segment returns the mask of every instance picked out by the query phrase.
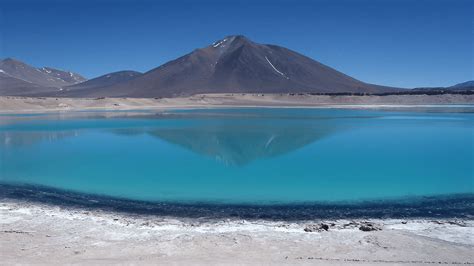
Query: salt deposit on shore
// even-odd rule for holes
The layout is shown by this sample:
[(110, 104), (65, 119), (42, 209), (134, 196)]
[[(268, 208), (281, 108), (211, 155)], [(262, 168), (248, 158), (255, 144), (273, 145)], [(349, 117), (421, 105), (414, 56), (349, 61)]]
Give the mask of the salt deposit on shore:
[(119, 263), (232, 264), (354, 264), (361, 265), (394, 264), (474, 264), (474, 220), (434, 220), (360, 220), (311, 221), (291, 222), (258, 220), (252, 221), (238, 220), (206, 220), (151, 216), (144, 215), (140, 216), (96, 210), (77, 209), (12, 200), (4, 200), (0, 205), (0, 259), (4, 265), (17, 264), (58, 264), (73, 263), (102, 264)]

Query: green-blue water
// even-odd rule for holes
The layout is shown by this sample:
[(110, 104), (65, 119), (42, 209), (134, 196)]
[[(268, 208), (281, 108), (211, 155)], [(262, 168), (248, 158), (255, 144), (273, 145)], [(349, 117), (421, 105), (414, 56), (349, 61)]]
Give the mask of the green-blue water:
[(292, 109), (220, 109), (155, 112), (114, 112), (24, 115), (0, 115), (0, 183), (32, 184), (87, 193), (153, 201), (241, 203), (287, 203), (402, 198), (400, 197), (474, 193), (474, 107), (459, 108), (404, 109), (394, 110)]

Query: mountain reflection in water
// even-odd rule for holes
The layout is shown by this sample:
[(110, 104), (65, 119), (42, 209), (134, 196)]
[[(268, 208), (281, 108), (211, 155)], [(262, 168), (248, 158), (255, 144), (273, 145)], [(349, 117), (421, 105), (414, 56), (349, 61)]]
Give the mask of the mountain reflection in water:
[(199, 154), (212, 157), (226, 164), (233, 165), (243, 165), (260, 158), (264, 158), (276, 156), (288, 153), (301, 148), (326, 136), (332, 133), (335, 129), (326, 125), (312, 125), (296, 123), (289, 127), (274, 125), (249, 125), (245, 126), (221, 125), (216, 125), (204, 127), (200, 126), (180, 128), (146, 129), (134, 129), (116, 130), (116, 134), (146, 134), (177, 145)]
[[(113, 114), (79, 114), (75, 117), (85, 120), (87, 124), (76, 123), (77, 125), (70, 127), (67, 122), (71, 117), (56, 116), (49, 121), (58, 121), (53, 125), (48, 125), (32, 130), (8, 131), (0, 131), (0, 147), (32, 145), (42, 142), (50, 142), (83, 134), (90, 128), (94, 120), (102, 120), (98, 128), (109, 133), (125, 136), (131, 136), (145, 134), (179, 146), (195, 153), (213, 158), (228, 165), (242, 166), (260, 158), (267, 158), (289, 153), (334, 133), (342, 126), (336, 126), (334, 122), (326, 117), (290, 116), (281, 116), (255, 115), (250, 112), (242, 114), (202, 112), (204, 113), (138, 114), (125, 116), (121, 113)], [(115, 118), (119, 121), (109, 125)]]

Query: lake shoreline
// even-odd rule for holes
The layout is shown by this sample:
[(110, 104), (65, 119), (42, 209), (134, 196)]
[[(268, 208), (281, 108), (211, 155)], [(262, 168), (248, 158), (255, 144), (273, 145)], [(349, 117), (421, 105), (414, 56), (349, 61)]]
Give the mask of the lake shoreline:
[[(222, 110), (230, 116), (216, 116), (217, 110), (195, 110), (206, 114), (186, 116), (195, 111), (163, 112), (158, 111), (173, 109), (238, 107), (243, 102), (246, 106), (302, 108), (301, 102), (267, 98), (261, 101), (214, 96), (184, 100), (168, 99), (66, 99), (0, 98), (0, 106), (11, 113), (3, 115), (5, 158), (0, 186), (0, 260), (5, 264), (168, 264), (191, 265), (240, 264), (251, 265), (377, 265), (474, 264), (474, 200), (469, 172), (471, 150), (469, 129), (472, 124), (472, 105), (458, 101), (432, 106), (432, 101), (423, 104), (390, 102), (329, 104), (315, 103), (322, 98), (312, 98), (312, 108), (401, 108), (388, 116), (396, 119), (378, 119), (385, 114), (359, 115), (373, 110), (264, 110), (282, 121), (291, 120), (288, 124), (250, 118), (247, 110), (235, 118), (232, 110)], [(259, 171), (243, 172), (221, 186), (222, 178), (231, 171), (216, 172), (213, 179), (208, 170), (212, 167), (228, 167), (232, 163), (243, 165), (247, 162), (275, 154), (266, 152), (270, 147), (285, 154), (322, 139), (322, 149), (310, 150), (288, 161), (274, 161), (268, 168), (263, 164)], [(345, 138), (342, 133), (324, 143), (324, 138), (335, 131), (331, 123), (344, 121), (344, 125), (364, 126), (365, 116), (377, 122), (379, 140), (359, 132), (356, 139)], [(304, 179), (293, 187), (283, 179), (271, 179), (274, 172), (294, 169), (320, 170), (314, 176), (330, 176), (330, 179)], [(160, 129), (158, 125), (180, 117), (203, 123), (201, 127), (182, 127), (172, 124)], [(262, 201), (279, 199), (287, 194), (280, 205), (228, 204), (219, 200)], [(352, 200), (358, 195), (373, 197), (371, 201), (331, 204), (317, 199)], [(396, 131), (400, 128), (423, 124), (426, 133), (413, 140), (413, 131)], [(239, 121), (264, 127), (242, 128), (253, 130), (250, 138), (242, 140)], [(260, 191), (274, 191), (275, 195), (263, 198), (233, 197), (240, 190), (246, 195), (260, 195)], [(192, 172), (179, 172), (194, 154), (200, 155)], [(345, 175), (329, 174), (344, 166), (340, 161), (355, 162)], [(350, 152), (370, 149), (367, 143), (376, 143), (365, 157), (359, 152), (345, 158), (340, 157)], [(380, 200), (381, 195), (420, 195), (432, 195)], [(76, 125), (62, 121), (72, 117), (89, 118)], [(425, 154), (450, 154), (449, 158), (442, 157), (424, 161)], [(326, 190), (332, 193), (346, 188), (340, 192), (343, 197), (320, 197)], [(100, 124), (96, 119), (119, 118), (120, 123)], [(145, 105), (158, 112), (124, 112), (129, 110), (142, 110)], [(185, 149), (169, 150), (163, 149), (182, 142)], [(107, 163), (104, 158), (115, 158), (109, 155), (127, 155), (118, 160)], [(186, 189), (185, 184), (191, 188), (177, 198), (171, 192)], [(393, 192), (400, 185), (402, 189), (412, 186), (418, 189)], [(238, 178), (261, 177), (260, 183)], [(313, 120), (306, 119), (302, 113), (316, 113)], [(283, 115), (282, 111), (297, 114), (298, 119)], [(299, 177), (294, 171), (287, 171), (285, 177)], [(114, 110), (97, 114), (83, 112), (97, 110)], [(141, 169), (150, 169), (149, 173), (135, 174)], [(348, 143), (357, 144), (349, 150), (344, 150)], [(439, 131), (444, 126), (449, 130), (455, 124), (454, 131)], [(133, 161), (146, 155), (149, 161)], [(405, 110), (415, 114), (399, 117)], [(282, 166), (279, 170), (270, 170), (274, 164)], [(389, 157), (382, 162), (378, 160), (381, 154)], [(400, 150), (400, 143), (412, 149)], [(112, 196), (93, 195), (94, 191)], [(469, 169), (457, 173), (450, 169)], [(128, 115), (137, 116), (132, 119), (122, 119)], [(309, 121), (319, 127), (307, 127)], [(102, 166), (110, 166), (107, 171), (101, 171)], [(118, 190), (108, 190), (112, 183)], [(283, 141), (279, 142), (275, 135), (281, 135)], [(402, 169), (396, 176), (389, 173)], [(198, 178), (178, 179), (192, 175)], [(300, 158), (316, 158), (309, 162)], [(369, 189), (365, 194), (353, 193)], [(331, 154), (336, 146), (342, 149)], [(411, 182), (419, 176), (420, 183)], [(277, 180), (281, 186), (271, 186)], [(296, 138), (306, 141), (293, 143)], [(201, 142), (202, 146), (187, 145)], [(51, 115), (37, 113), (58, 112)], [(209, 119), (219, 118), (212, 124)]]
[(78, 209), (24, 201), (3, 199), (0, 205), (0, 243), (4, 251), (0, 253), (0, 259), (7, 264), (18, 263), (22, 264), (41, 263), (55, 264), (74, 263), (87, 260), (91, 263), (144, 263), (211, 264), (234, 263), (238, 264), (259, 263), (284, 264), (349, 264), (358, 263), (374, 265), (401, 264), (473, 264), (472, 254), (474, 247), (474, 219), (339, 219), (333, 220), (319, 219), (295, 222), (235, 219), (207, 220), (126, 214), (100, 210)]
[(120, 111), (139, 110), (195, 109), (200, 108), (236, 108), (240, 107), (281, 108), (340, 108), (355, 109), (429, 107), (447, 105), (474, 105), (474, 95), (445, 94), (441, 95), (399, 95), (377, 96), (345, 96), (266, 94), (203, 94), (188, 97), (168, 98), (56, 98), (34, 97), (0, 96), (0, 113), (27, 113), (50, 112), (85, 111), (116, 110)]

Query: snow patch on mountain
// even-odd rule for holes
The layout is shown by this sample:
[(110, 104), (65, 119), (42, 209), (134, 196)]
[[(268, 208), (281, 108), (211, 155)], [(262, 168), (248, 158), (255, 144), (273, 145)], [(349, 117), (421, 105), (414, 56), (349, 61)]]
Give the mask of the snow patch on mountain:
[(43, 66), (42, 70), (47, 73), (50, 74), (51, 72), (51, 71), (47, 69), (44, 67)]
[(280, 71), (271, 63), (269, 59), (265, 56), (265, 58), (270, 65), (277, 73), (281, 75), (287, 79), (289, 79), (289, 77), (287, 77), (284, 73)]
[(223, 46), (225, 45), (223, 45), (227, 40), (227, 38), (226, 38), (222, 40), (214, 43), (213, 46), (215, 48), (216, 48), (222, 45)]

